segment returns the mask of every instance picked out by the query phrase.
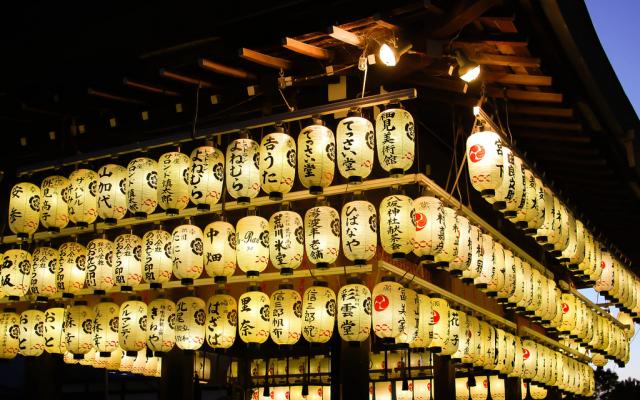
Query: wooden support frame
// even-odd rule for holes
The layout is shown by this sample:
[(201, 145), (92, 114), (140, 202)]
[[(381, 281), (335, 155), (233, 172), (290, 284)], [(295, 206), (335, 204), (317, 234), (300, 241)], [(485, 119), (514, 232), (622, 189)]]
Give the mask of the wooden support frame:
[(272, 68), (279, 70), (289, 70), (291, 67), (291, 61), (283, 58), (267, 55), (251, 49), (245, 48), (241, 48), (239, 51), (239, 56), (244, 59), (258, 64), (264, 66)]
[(125, 77), (123, 80), (123, 84), (126, 86), (145, 91), (151, 93), (163, 95), (171, 97), (179, 97), (180, 93), (148, 84), (142, 83)]
[(489, 65), (506, 66), (514, 67), (515, 66), (536, 68), (540, 67), (540, 59), (535, 57), (531, 57), (508, 55), (479, 53), (475, 54), (469, 54), (469, 59), (479, 64)]
[(552, 77), (544, 75), (537, 75), (519, 74), (503, 73), (486, 71), (482, 71), (480, 78), (482, 80), (489, 83), (497, 83), (511, 85), (536, 86), (552, 86)]
[(571, 118), (574, 114), (574, 110), (571, 108), (554, 107), (536, 106), (514, 103), (509, 103), (508, 107), (508, 111), (513, 114), (556, 117), (562, 117)]
[(353, 33), (343, 29), (336, 26), (330, 26), (327, 31), (328, 34), (335, 39), (353, 46), (360, 47), (364, 47), (364, 40), (359, 36)]
[(87, 93), (88, 95), (102, 98), (123, 103), (137, 105), (143, 105), (145, 102), (135, 99), (133, 99), (122, 96), (109, 93), (103, 91), (95, 90), (91, 88), (87, 88)]
[(213, 86), (212, 84), (206, 81), (185, 75), (181, 74), (168, 70), (162, 67), (159, 71), (159, 75), (162, 77), (174, 80), (183, 83), (201, 87), (202, 88), (212, 88)]
[(198, 59), (198, 65), (203, 69), (223, 75), (239, 79), (248, 80), (255, 80), (258, 78), (253, 74), (240, 68), (232, 67), (228, 66), (205, 58)]
[(329, 50), (309, 44), (305, 43), (289, 37), (283, 38), (282, 45), (283, 47), (291, 51), (316, 59), (325, 61), (329, 60), (333, 57), (333, 53)]
[(554, 103), (561, 103), (563, 100), (563, 94), (557, 93), (511, 89), (504, 90), (500, 88), (492, 87), (487, 87), (486, 94), (491, 97), (502, 98), (507, 98), (513, 100)]
[(534, 128), (564, 131), (578, 131), (578, 132), (583, 130), (582, 124), (575, 122), (564, 122), (548, 121), (536, 119), (526, 120), (512, 118), (510, 122), (511, 126), (519, 126), (531, 128)]

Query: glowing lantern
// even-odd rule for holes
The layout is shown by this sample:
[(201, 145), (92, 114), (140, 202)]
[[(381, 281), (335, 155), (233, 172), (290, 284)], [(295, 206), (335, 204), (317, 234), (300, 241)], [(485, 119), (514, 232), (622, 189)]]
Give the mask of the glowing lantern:
[(161, 361), (161, 357), (149, 356), (151, 357), (147, 357), (145, 365), (143, 369), (143, 375), (151, 377), (155, 376), (157, 371), (159, 370), (158, 365)]
[(204, 344), (205, 338), (206, 306), (204, 300), (190, 295), (179, 300), (176, 307), (176, 325), (175, 329), (176, 333), (175, 337), (177, 347), (183, 350), (197, 350)]
[(113, 258), (115, 251), (115, 244), (109, 240), (103, 238), (101, 239), (94, 239), (87, 244), (86, 253), (86, 284), (88, 288), (94, 289), (94, 293), (99, 294), (104, 294), (106, 290), (110, 289), (114, 286), (113, 267)]
[(199, 146), (190, 153), (192, 168), (190, 174), (190, 199), (196, 206), (198, 210), (207, 211), (221, 199), (224, 180), (224, 156), (221, 151), (210, 145)]
[(474, 280), (474, 284), (485, 292), (491, 280), (494, 272), (494, 263), (493, 265), (494, 258), (493, 254), (494, 246), (494, 241), (492, 236), (488, 234), (482, 234), (482, 269), (479, 276)]
[(341, 228), (340, 217), (337, 211), (333, 208), (326, 206), (318, 206), (309, 209), (305, 214), (304, 222), (305, 228), (305, 245), (307, 256), (310, 262), (316, 265), (317, 268), (326, 268), (331, 264), (335, 262), (339, 254), (340, 240), (340, 232)]
[(458, 277), (462, 276), (464, 271), (466, 271), (470, 268), (472, 260), (472, 254), (473, 250), (472, 245), (470, 224), (469, 220), (465, 217), (458, 215), (456, 218), (457, 233), (456, 231), (457, 238), (453, 251), (454, 257), (449, 264), (448, 269), (452, 275)]
[(493, 249), (489, 252), (493, 255), (492, 262), (492, 268), (489, 281), (487, 287), (487, 294), (492, 297), (496, 296), (498, 291), (504, 286), (505, 278), (505, 259), (503, 246), (498, 241), (493, 241)]
[(225, 283), (226, 279), (234, 274), (236, 267), (236, 235), (235, 228), (229, 223), (223, 220), (215, 221), (206, 226), (204, 230), (204, 267), (207, 275), (213, 277), (216, 283)]
[(448, 207), (443, 207), (444, 215), (444, 238), (441, 249), (434, 258), (435, 264), (438, 268), (448, 268), (449, 264), (455, 257), (455, 252), (457, 248), (459, 235), (458, 230), (456, 214), (454, 210)]
[(282, 200), (284, 194), (289, 192), (293, 186), (295, 178), (296, 166), (296, 145), (295, 140), (281, 129), (276, 127), (276, 131), (265, 136), (261, 142), (259, 154), (259, 165), (261, 184), (263, 190), (268, 193), (271, 200)]
[(544, 214), (545, 214), (543, 222), (537, 230), (535, 236), (537, 241), (542, 245), (548, 243), (550, 236), (554, 235), (553, 228), (555, 222), (555, 218), (554, 197), (552, 192), (548, 187), (544, 187)]
[(341, 175), (349, 180), (350, 183), (360, 183), (369, 176), (372, 170), (374, 161), (374, 145), (375, 137), (373, 125), (370, 121), (357, 114), (341, 120), (338, 124), (336, 131), (337, 149), (337, 158), (338, 168)]
[(162, 155), (158, 161), (158, 178), (159, 182), (158, 193), (158, 204), (165, 210), (168, 215), (176, 215), (189, 204), (190, 190), (189, 185), (190, 181), (191, 163), (191, 159), (185, 154), (178, 152), (169, 152)]
[(108, 357), (112, 352), (118, 348), (119, 338), (119, 319), (120, 309), (118, 305), (112, 302), (110, 298), (103, 298), (93, 309), (95, 316), (93, 324), (93, 342), (96, 349), (101, 357)]
[[(526, 202), (525, 179), (524, 168), (522, 159), (513, 154), (513, 163), (508, 163), (507, 172), (509, 180), (509, 184), (512, 185), (506, 197), (508, 198), (504, 212), (504, 216), (512, 220), (518, 219), (518, 212), (524, 208)], [(510, 168), (512, 164), (514, 168)]]
[(598, 264), (601, 271), (600, 277), (596, 281), (594, 288), (597, 291), (605, 295), (609, 295), (609, 291), (613, 290), (614, 280), (614, 268), (610, 252), (605, 251), (601, 251), (600, 263)]
[(157, 229), (148, 231), (143, 235), (142, 252), (142, 261), (144, 273), (144, 280), (150, 283), (150, 288), (161, 288), (162, 284), (169, 281), (172, 275), (173, 262), (172, 235), (164, 230)]
[(302, 326), (302, 301), (300, 296), (297, 291), (293, 290), (291, 284), (281, 284), (278, 289), (272, 293), (270, 300), (270, 335), (272, 340), (278, 345), (292, 345), (298, 342), (300, 338)]
[(431, 320), (432, 316), (431, 299), (427, 296), (418, 291), (417, 295), (419, 303), (418, 308), (419, 320), (417, 337), (410, 345), (411, 348), (422, 349), (429, 347), (432, 336)]
[(95, 363), (96, 353), (95, 348), (92, 348), (90, 351), (83, 355), (74, 355), (74, 357), (79, 358), (78, 364), (85, 366), (93, 366), (94, 361)]
[(490, 131), (481, 131), (473, 133), (467, 140), (466, 145), (467, 163), (469, 170), (470, 179), (473, 187), (485, 197), (493, 197), (503, 181), (502, 168), (504, 160), (503, 153), (503, 146), (501, 138), (497, 133)]
[(66, 364), (78, 364), (78, 360), (75, 359), (73, 354), (67, 351), (66, 351), (63, 356), (63, 362)]
[(400, 315), (404, 315), (404, 322), (400, 323), (401, 332), (395, 339), (396, 344), (404, 344), (411, 345), (417, 338), (419, 333), (420, 311), (418, 294), (413, 290), (409, 288), (404, 288), (405, 298), (405, 308), (397, 311)]
[(125, 216), (127, 211), (127, 169), (119, 165), (113, 164), (108, 164), (98, 169), (97, 194), (97, 208), (98, 216), (104, 220), (106, 224), (114, 224)]
[(532, 204), (528, 197), (532, 195), (535, 199), (535, 194), (534, 187), (529, 187), (529, 180), (531, 176), (531, 172), (526, 168), (522, 159), (515, 155), (515, 162), (516, 184), (515, 189), (516, 194), (515, 196), (518, 202), (514, 211), (505, 212), (505, 217), (509, 218), (512, 223), (516, 224), (516, 226), (522, 226), (522, 224), (525, 220), (527, 211), (531, 208)]
[(290, 211), (280, 211), (273, 214), (269, 220), (269, 254), (273, 266), (281, 271), (281, 274), (286, 275), (290, 274), (301, 265), (304, 252), (304, 228), (302, 219), (298, 213)]
[(536, 376), (537, 370), (538, 351), (537, 353), (538, 346), (536, 343), (530, 340), (524, 340), (522, 344), (523, 373), (522, 377), (525, 379), (532, 379)]
[(516, 284), (516, 276), (514, 256), (512, 251), (507, 249), (503, 249), (503, 253), (504, 259), (503, 263), (504, 267), (504, 283), (502, 287), (497, 291), (496, 295), (498, 299), (498, 303), (504, 304), (508, 302), (508, 298), (515, 292)]
[(25, 295), (29, 290), (31, 282), (32, 264), (32, 258), (31, 254), (24, 250), (20, 249), (9, 249), (3, 255), (3, 262), (0, 271), (0, 280), (3, 292), (11, 300)]
[(173, 274), (185, 284), (190, 284), (195, 279), (199, 278), (203, 270), (203, 234), (200, 228), (194, 225), (187, 224), (176, 227), (173, 231), (172, 238)]
[(365, 264), (375, 256), (377, 249), (377, 220), (376, 209), (370, 202), (362, 200), (357, 200), (346, 203), (342, 209), (341, 219), (342, 223), (342, 249), (345, 257), (351, 261), (356, 265), (361, 265)]
[(449, 325), (449, 306), (446, 300), (436, 297), (430, 297), (431, 302), (432, 314), (430, 319), (431, 331), (431, 340), (429, 347), (433, 353), (441, 353), (448, 339)]
[(413, 200), (407, 196), (401, 195), (392, 195), (384, 198), (381, 203), (380, 208), (380, 240), (384, 251), (390, 254), (395, 258), (402, 258), (413, 249), (414, 236), (416, 232), (413, 219), (414, 210), (413, 205)]
[(298, 140), (298, 173), (302, 184), (309, 189), (311, 194), (322, 194), (324, 188), (329, 186), (333, 180), (335, 169), (334, 163), (336, 150), (334, 134), (330, 129), (323, 125), (321, 120), (316, 120), (314, 124), (305, 128), (299, 133)]
[(237, 304), (234, 298), (223, 291), (217, 291), (214, 295), (210, 297), (207, 303), (207, 321), (206, 336), (207, 344), (212, 348), (219, 348), (223, 349), (230, 348), (233, 344), (235, 340), (238, 318)]
[(483, 263), (483, 246), (482, 241), (483, 235), (479, 228), (474, 225), (470, 225), (470, 229), (471, 259), (469, 268), (463, 271), (462, 278), (463, 283), (472, 284), (475, 279), (479, 277), (482, 271)]
[(626, 312), (620, 310), (616, 318), (626, 327), (624, 328), (627, 338), (631, 338), (634, 337), (635, 333), (635, 324), (630, 314)]
[(6, 309), (0, 313), (0, 359), (14, 359), (20, 350), (19, 338), (20, 334), (20, 318), (14, 309)]
[(44, 227), (50, 231), (57, 232), (68, 225), (69, 219), (69, 213), (68, 206), (65, 199), (65, 193), (69, 185), (69, 181), (65, 176), (55, 175), (43, 179), (41, 186), (42, 203), (40, 209), (40, 221)]
[(176, 306), (174, 302), (168, 299), (162, 298), (158, 298), (147, 304), (147, 329), (146, 344), (147, 348), (156, 354), (168, 352), (174, 347), (175, 343)]
[(327, 343), (331, 338), (335, 322), (336, 295), (332, 289), (328, 287), (326, 282), (317, 281), (305, 291), (303, 296), (302, 313), (303, 317), (302, 330), (303, 337), (310, 343)]
[(262, 344), (269, 338), (270, 322), (270, 298), (264, 293), (259, 291), (258, 286), (253, 286), (239, 298), (238, 323), (238, 331), (241, 340), (248, 344)]
[(48, 308), (45, 312), (44, 325), (44, 347), (47, 353), (56, 354), (64, 354), (66, 350), (66, 344), (64, 332), (65, 314), (65, 309), (61, 307)]
[(117, 236), (114, 242), (115, 246), (115, 264), (114, 273), (116, 285), (120, 286), (122, 291), (131, 291), (133, 286), (139, 284), (142, 279), (142, 265), (141, 260), (142, 242), (141, 238), (133, 234), (124, 234)]
[(143, 350), (138, 351), (132, 364), (130, 373), (142, 375), (144, 371), (144, 366), (145, 368), (147, 358), (146, 354), (146, 350), (142, 349)]
[(238, 203), (243, 204), (249, 203), (251, 199), (256, 197), (260, 190), (260, 181), (259, 160), (260, 156), (258, 143), (247, 138), (233, 140), (227, 149), (226, 156), (226, 184), (227, 190), (232, 197), (237, 199)]
[(445, 322), (446, 324), (446, 330), (444, 344), (440, 353), (440, 355), (451, 355), (455, 354), (460, 343), (460, 331), (465, 332), (467, 327), (466, 314), (458, 310), (453, 309), (449, 309), (448, 318)]
[(32, 265), (33, 271), (30, 288), (30, 292), (34, 294), (39, 298), (46, 298), (57, 293), (56, 278), (59, 254), (57, 250), (50, 247), (37, 247), (32, 254)]
[(141, 157), (133, 160), (128, 164), (127, 197), (128, 210), (133, 213), (135, 217), (144, 219), (149, 214), (153, 213), (157, 207), (158, 189), (158, 166), (157, 162), (149, 158)]
[(236, 228), (236, 255), (238, 267), (249, 276), (259, 276), (260, 272), (265, 270), (269, 261), (269, 233), (267, 220), (261, 217), (254, 215), (250, 215), (240, 219), (237, 223)]
[(445, 227), (444, 206), (440, 200), (431, 196), (424, 196), (413, 200), (415, 232), (413, 243), (413, 253), (420, 258), (420, 262), (426, 262), (433, 261), (435, 255), (442, 251), (444, 245)]
[(118, 371), (123, 372), (131, 372), (138, 353), (135, 352), (131, 355), (127, 355), (126, 352), (123, 352), (118, 369)]
[(118, 339), (120, 347), (130, 355), (131, 352), (136, 352), (142, 350), (146, 347), (147, 327), (147, 305), (141, 301), (139, 296), (133, 296), (128, 300), (121, 304), (120, 309), (119, 320)]
[(31, 183), (23, 182), (15, 185), (11, 190), (9, 205), (9, 214), (8, 219), (10, 230), (20, 238), (27, 238), (34, 234), (38, 228), (40, 217), (40, 212), (41, 192), (39, 187)]
[(79, 359), (93, 349), (93, 323), (95, 315), (91, 308), (86, 305), (86, 301), (75, 301), (73, 305), (67, 309), (64, 328), (65, 340), (66, 349)]
[(98, 174), (91, 170), (85, 169), (79, 169), (71, 173), (69, 180), (69, 185), (65, 193), (68, 206), (69, 216), (70, 221), (81, 227), (86, 227), (97, 219), (97, 210), (98, 206), (97, 199), (97, 188)]
[(372, 318), (373, 330), (376, 336), (384, 340), (392, 342), (402, 333), (408, 317), (406, 310), (406, 292), (404, 287), (400, 284), (394, 281), (392, 277), (385, 277), (382, 281), (374, 286), (372, 293), (372, 299), (373, 305)]
[(45, 346), (43, 333), (44, 329), (44, 312), (33, 309), (23, 311), (20, 315), (19, 338), (19, 353), (24, 356), (35, 357), (40, 356), (44, 351)]
[(378, 114), (375, 125), (376, 129), (377, 157), (382, 168), (393, 176), (400, 176), (412, 166), (414, 160), (415, 144), (415, 130), (413, 118), (408, 111), (398, 108), (390, 108)]
[(368, 339), (371, 328), (371, 293), (368, 288), (357, 280), (350, 280), (348, 284), (340, 288), (337, 297), (337, 321), (338, 331), (342, 339), (348, 342), (362, 342)]

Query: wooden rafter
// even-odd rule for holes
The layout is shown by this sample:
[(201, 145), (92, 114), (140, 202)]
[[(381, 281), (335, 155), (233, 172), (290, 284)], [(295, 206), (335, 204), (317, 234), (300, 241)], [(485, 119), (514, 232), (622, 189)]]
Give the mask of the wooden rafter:
[(282, 43), (283, 47), (291, 51), (313, 58), (321, 60), (328, 60), (332, 58), (332, 51), (319, 47), (302, 42), (292, 38), (287, 37), (284, 38)]
[(173, 91), (159, 87), (153, 85), (132, 80), (128, 78), (123, 78), (123, 85), (151, 93), (163, 95), (171, 97), (178, 97), (181, 95), (177, 92)]
[(264, 66), (281, 70), (287, 70), (291, 68), (291, 62), (286, 59), (272, 56), (265, 54), (246, 48), (241, 48), (239, 51), (239, 56), (244, 59), (258, 64)]
[(159, 69), (159, 75), (163, 77), (184, 83), (196, 86), (200, 86), (202, 88), (212, 88), (213, 86), (212, 84), (206, 81), (196, 78), (182, 74), (177, 73), (163, 68)]
[(364, 44), (364, 40), (359, 36), (351, 32), (336, 26), (331, 26), (328, 30), (328, 34), (335, 39), (348, 44), (358, 47), (362, 47)]
[(509, 89), (501, 90), (503, 89), (492, 87), (487, 87), (487, 94), (492, 97), (501, 98), (506, 98), (516, 100), (538, 102), (561, 103), (564, 96), (560, 93), (543, 92)]
[(574, 122), (561, 122), (540, 120), (536, 119), (531, 120), (511, 119), (511, 125), (516, 126), (520, 126), (532, 128), (548, 129), (552, 130), (571, 131), (582, 131), (583, 129), (582, 124)]
[(447, 16), (443, 23), (435, 28), (431, 33), (432, 36), (438, 38), (446, 38), (454, 34), (467, 25), (481, 16), (487, 11), (502, 2), (499, 0), (460, 0), (455, 3), (447, 13)]
[(199, 66), (204, 69), (213, 72), (223, 75), (228, 76), (235, 78), (247, 80), (256, 80), (256, 76), (253, 74), (240, 68), (232, 67), (207, 59), (201, 58), (198, 62)]
[(535, 106), (526, 105), (515, 103), (510, 103), (508, 107), (508, 111), (513, 114), (530, 115), (542, 116), (559, 117), (565, 117), (569, 118), (573, 116), (574, 112), (572, 108), (553, 107)]
[(469, 54), (469, 59), (479, 64), (503, 66), (507, 66), (514, 67), (512, 66), (529, 67), (540, 67), (540, 59), (535, 57), (528, 57), (505, 55), (481, 53)]
[(586, 143), (591, 143), (591, 137), (583, 135), (562, 135), (549, 133), (538, 131), (532, 131), (512, 130), (514, 136), (524, 139), (538, 140), (558, 142)]
[(486, 82), (492, 83), (493, 82), (510, 85), (539, 86), (552, 86), (552, 77), (544, 75), (514, 74), (504, 72), (504, 73), (488, 71), (482, 71), (481, 79)]

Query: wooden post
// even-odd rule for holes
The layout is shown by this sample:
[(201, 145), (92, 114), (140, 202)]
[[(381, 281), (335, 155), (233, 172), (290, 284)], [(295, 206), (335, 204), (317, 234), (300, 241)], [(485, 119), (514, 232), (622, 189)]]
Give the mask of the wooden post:
[(510, 377), (505, 380), (505, 399), (522, 399), (521, 388), (521, 383), (519, 378), (512, 378)]
[[(362, 343), (357, 347), (344, 341), (343, 342), (337, 334), (339, 342), (339, 366), (332, 362), (332, 373), (334, 367), (338, 367), (339, 370), (331, 376), (340, 376), (340, 396), (334, 398), (339, 399), (367, 399), (369, 395), (369, 363), (370, 339)], [(332, 381), (332, 388), (336, 382)], [(332, 355), (332, 360), (337, 358)], [(334, 394), (332, 389), (332, 399)]]
[(159, 386), (159, 396), (160, 400), (194, 400), (194, 352), (188, 351), (183, 351), (178, 349), (174, 349), (164, 355), (162, 361), (162, 375)]
[[(449, 356), (440, 356), (434, 355), (433, 360), (434, 388), (434, 400), (455, 400), (456, 396), (455, 389), (455, 366)], [(444, 289), (452, 291), (452, 278), (447, 271), (437, 270), (432, 270), (432, 282)]]
[(59, 398), (59, 387), (56, 383), (56, 371), (60, 370), (56, 365), (56, 357), (48, 353), (44, 353), (38, 357), (24, 357), (25, 373), (25, 398), (34, 399), (43, 398), (55, 399)]

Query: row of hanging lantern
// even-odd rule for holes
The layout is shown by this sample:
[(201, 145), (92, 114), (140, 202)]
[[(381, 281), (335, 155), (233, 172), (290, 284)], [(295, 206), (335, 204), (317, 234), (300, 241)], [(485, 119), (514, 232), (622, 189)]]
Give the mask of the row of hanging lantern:
[(64, 352), (63, 359), (64, 363), (86, 366), (90, 366), (94, 368), (104, 369), (110, 371), (142, 375), (149, 377), (161, 377), (162, 365), (162, 358), (155, 356), (148, 356), (146, 350), (141, 350), (133, 354), (127, 354), (118, 347), (107, 356), (101, 356), (94, 348), (88, 353), (84, 354), (82, 358), (74, 357), (74, 353)]
[[(468, 378), (456, 378), (455, 386), (456, 396), (456, 400), (506, 400), (505, 384), (504, 380), (497, 376), (493, 375), (494, 376), (479, 377), (475, 379), (475, 385), (470, 385)], [(545, 399), (548, 391), (545, 387), (534, 384), (529, 384), (523, 381), (521, 387), (521, 397), (523, 400), (527, 398), (527, 390), (529, 390), (530, 398), (535, 399)]]
[(279, 200), (293, 188), (297, 169), (301, 183), (314, 194), (319, 194), (334, 181), (336, 158), (340, 174), (351, 183), (359, 183), (371, 173), (374, 161), (374, 135), (380, 166), (392, 175), (401, 175), (413, 165), (415, 146), (414, 122), (410, 113), (400, 107), (392, 107), (378, 114), (374, 128), (372, 123), (360, 115), (353, 115), (338, 122), (337, 136), (318, 119), (299, 133), (297, 141), (280, 127), (263, 137), (260, 144), (248, 138), (239, 138), (229, 144), (225, 155), (210, 143), (195, 148), (189, 156), (176, 150), (163, 154), (157, 161), (146, 157), (133, 159), (126, 167), (110, 163), (95, 171), (77, 168), (68, 178), (57, 175), (45, 178), (40, 187), (28, 182), (18, 183), (11, 189), (9, 207), (9, 227), (13, 233), (25, 238), (33, 235), (41, 224), (45, 229), (58, 231), (71, 222), (79, 226), (88, 226), (100, 218), (113, 225), (128, 213), (144, 219), (159, 206), (168, 214), (177, 214), (191, 203), (201, 210), (208, 210), (222, 198), (226, 174), (226, 189), (232, 197), (245, 204), (257, 196), (261, 189), (273, 199)]
[(268, 387), (266, 393), (263, 387), (251, 389), (250, 400), (331, 400), (331, 390), (330, 386), (324, 386), (310, 385), (306, 386), (298, 385), (294, 385), (290, 386), (282, 386)]
[(508, 219), (527, 234), (535, 238), (540, 245), (569, 269), (592, 285), (599, 292), (615, 300), (635, 317), (640, 316), (640, 281), (616, 256), (609, 252), (584, 223), (574, 216), (567, 206), (526, 166), (524, 161), (514, 153), (496, 132), (485, 130), (479, 130), (468, 137), (466, 144), (466, 157), (469, 175), (472, 185), (481, 195)]

